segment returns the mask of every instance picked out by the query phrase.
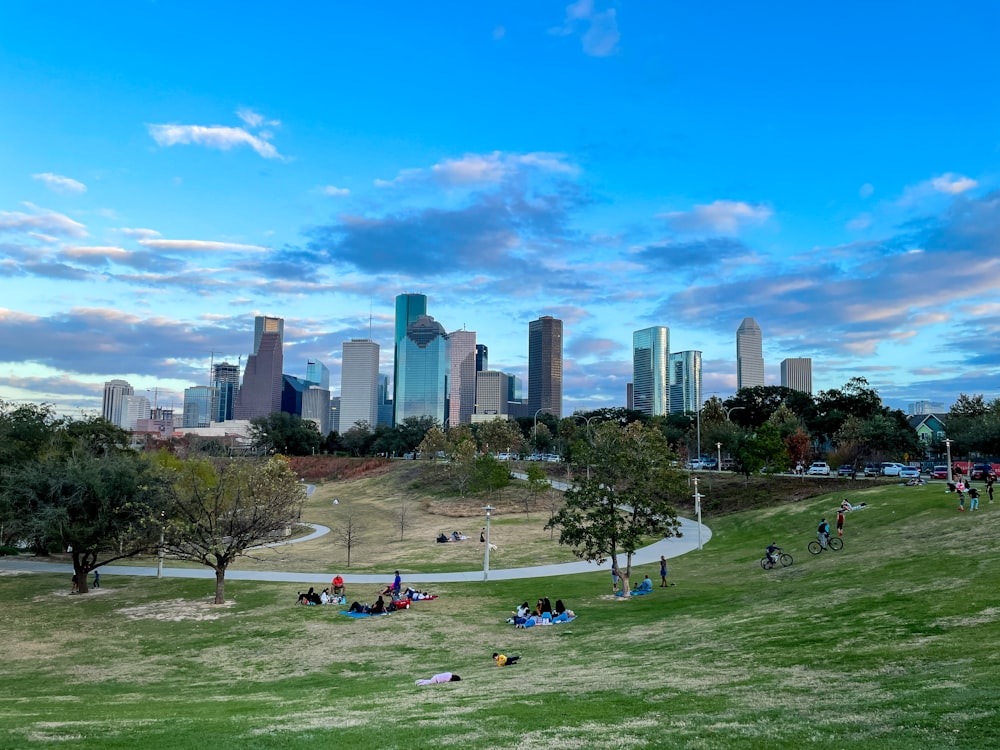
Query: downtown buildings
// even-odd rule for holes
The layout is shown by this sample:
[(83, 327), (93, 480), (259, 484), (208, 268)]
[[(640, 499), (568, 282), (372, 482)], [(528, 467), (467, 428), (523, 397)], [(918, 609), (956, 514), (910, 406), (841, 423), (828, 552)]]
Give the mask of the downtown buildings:
[(760, 327), (753, 318), (747, 317), (742, 321), (736, 333), (737, 373), (737, 390), (765, 385), (765, 373), (762, 349), (762, 333)]
[(696, 412), (700, 409), (702, 388), (701, 351), (669, 352), (670, 345), (669, 328), (662, 326), (657, 326), (633, 332), (633, 375), (629, 408), (651, 416)]

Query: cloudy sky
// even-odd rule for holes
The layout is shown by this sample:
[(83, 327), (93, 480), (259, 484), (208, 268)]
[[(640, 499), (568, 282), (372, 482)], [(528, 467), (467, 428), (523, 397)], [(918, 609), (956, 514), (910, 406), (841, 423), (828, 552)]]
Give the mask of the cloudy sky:
[(183, 387), (207, 383), (210, 360), (244, 358), (251, 347), (255, 313), (286, 318), (285, 372), (302, 376), (308, 357), (326, 362), (338, 387), (342, 342), (369, 335), (382, 345), (383, 372), (391, 372), (393, 298), (404, 291), (426, 293), (429, 312), (448, 329), (475, 329), (495, 368), (526, 374), (528, 321), (548, 313), (565, 320), (565, 411), (623, 404), (631, 370), (631, 332), (652, 325), (669, 326), (671, 350), (703, 350), (706, 395), (735, 389), (735, 330), (748, 315), (762, 326), (768, 384), (776, 384), (783, 357), (812, 357), (816, 391), (864, 375), (893, 407), (924, 398), (950, 405), (960, 392), (1000, 396), (1000, 104), (996, 48), (1000, 6), (991, 2), (690, 3), (583, 0), (577, 2), (275, 3), (128, 2), (0, 3), (0, 399), (55, 402), (65, 412), (99, 410), (103, 381), (120, 376), (179, 405)]

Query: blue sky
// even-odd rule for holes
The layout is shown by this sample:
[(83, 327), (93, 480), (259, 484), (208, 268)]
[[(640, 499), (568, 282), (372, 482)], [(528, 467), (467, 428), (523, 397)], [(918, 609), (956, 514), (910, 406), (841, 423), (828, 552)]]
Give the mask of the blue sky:
[(491, 367), (526, 373), (528, 321), (549, 313), (565, 321), (564, 410), (623, 405), (631, 370), (631, 332), (652, 325), (669, 326), (671, 350), (703, 350), (706, 395), (735, 389), (735, 330), (746, 316), (762, 326), (768, 384), (775, 384), (784, 357), (812, 357), (816, 391), (864, 375), (893, 407), (924, 398), (950, 405), (960, 392), (1000, 396), (1000, 99), (997, 95), (1000, 6), (985, 2), (838, 3), (838, 5), (582, 2), (296, 3), (107, 2), (102, 4), (9, 2), (0, 4), (0, 399), (54, 402), (65, 412), (99, 410), (103, 381), (118, 376), (179, 403), (183, 387), (207, 383), (210, 358), (235, 360), (251, 348), (255, 313), (286, 318), (285, 372), (303, 375), (308, 357), (326, 362), (337, 385), (342, 342), (369, 334), (382, 345), (383, 372), (391, 372), (393, 298), (404, 291), (428, 294), (428, 311), (449, 330), (469, 328), (490, 348)]

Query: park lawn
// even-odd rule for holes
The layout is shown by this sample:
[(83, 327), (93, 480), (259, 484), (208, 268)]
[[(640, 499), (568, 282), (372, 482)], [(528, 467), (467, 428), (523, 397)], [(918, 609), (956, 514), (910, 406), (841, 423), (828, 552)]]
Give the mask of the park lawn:
[[(211, 581), (110, 578), (105, 589), (83, 596), (67, 596), (65, 575), (0, 575), (0, 660), (4, 689), (0, 696), (0, 747), (135, 748), (461, 747), (644, 748), (926, 748), (1000, 746), (998, 553), (993, 542), (1000, 504), (961, 514), (941, 484), (913, 488), (885, 486), (853, 491), (850, 500), (870, 507), (847, 515), (844, 551), (811, 557), (805, 549), (822, 514), (834, 522), (838, 494), (707, 520), (715, 534), (705, 549), (670, 561), (670, 587), (627, 602), (611, 597), (606, 573), (517, 581), (441, 585), (441, 598), (383, 618), (354, 620), (338, 615), (335, 607), (296, 607), (290, 586), (238, 581), (227, 584), (228, 606), (211, 606)], [(573, 623), (517, 631), (503, 622), (517, 602), (562, 598), (580, 615)], [(763, 572), (757, 563), (771, 540), (796, 557), (791, 568)], [(416, 688), (414, 680), (446, 669), (463, 675), (460, 682)], [(494, 649), (522, 655), (523, 664), (498, 670), (489, 658)], [(637, 570), (658, 581), (656, 565)]]

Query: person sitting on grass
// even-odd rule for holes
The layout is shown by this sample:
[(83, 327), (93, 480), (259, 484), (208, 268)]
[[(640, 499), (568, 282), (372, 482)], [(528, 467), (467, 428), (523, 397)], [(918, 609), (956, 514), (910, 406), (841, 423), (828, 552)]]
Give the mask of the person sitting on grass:
[(567, 609), (561, 599), (556, 601), (554, 612), (554, 615), (552, 619), (553, 622), (566, 622), (575, 617), (575, 615), (572, 610)]
[(385, 603), (382, 596), (379, 596), (374, 605), (373, 604), (369, 610), (369, 614), (384, 614), (386, 611), (385, 607)]
[(333, 595), (346, 595), (344, 579), (340, 574), (334, 576), (332, 583), (332, 589)]
[(648, 593), (652, 592), (653, 586), (652, 582), (648, 575), (646, 575), (643, 580), (632, 593)]
[(506, 655), (494, 652), (492, 657), (497, 666), (500, 667), (516, 664), (520, 658), (520, 656), (506, 656)]
[(369, 605), (354, 601), (350, 606), (348, 611), (352, 613), (356, 613), (363, 614), (368, 613), (370, 609)]

